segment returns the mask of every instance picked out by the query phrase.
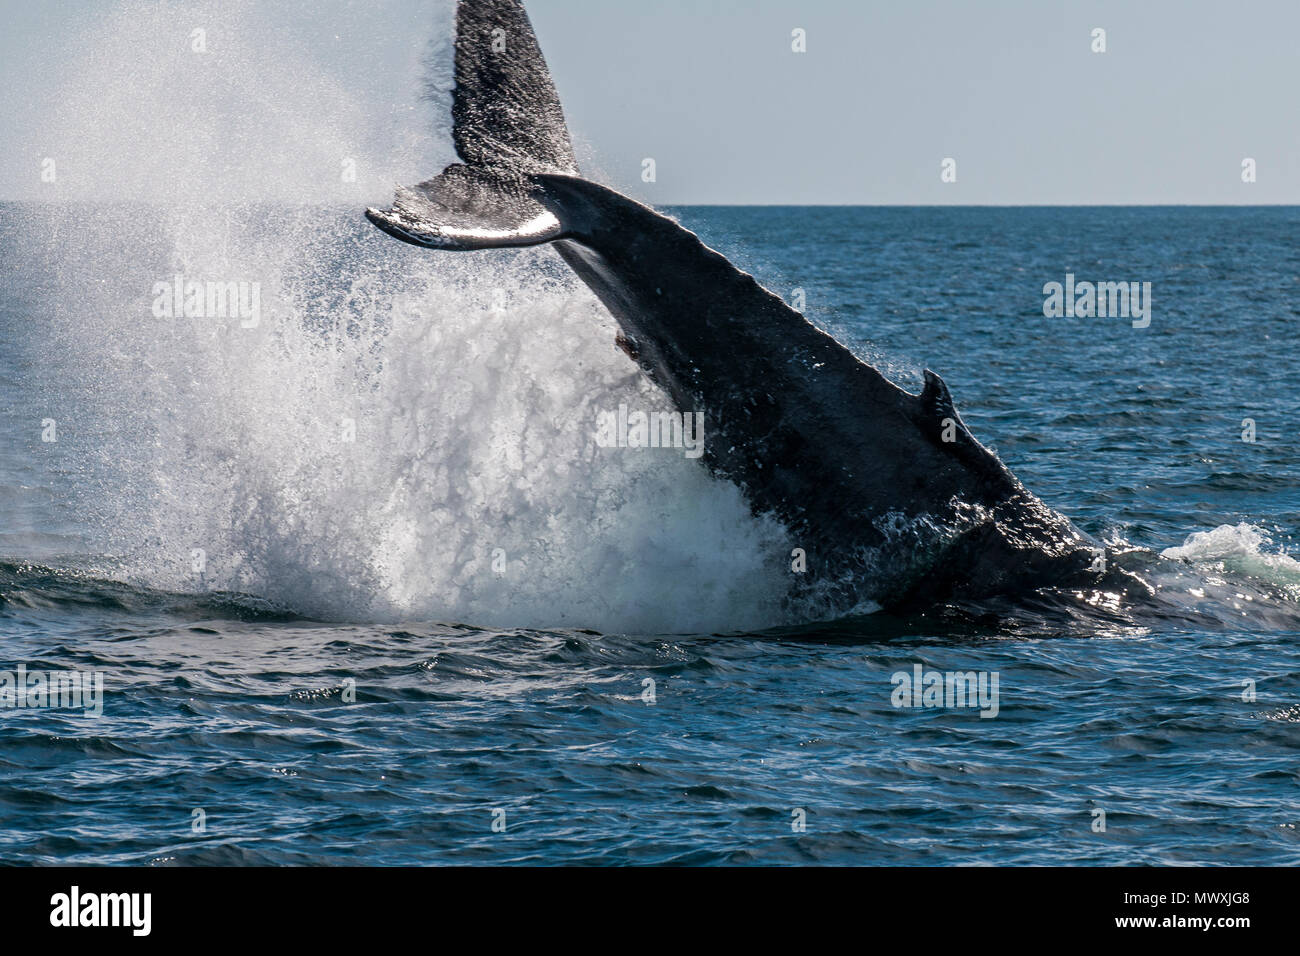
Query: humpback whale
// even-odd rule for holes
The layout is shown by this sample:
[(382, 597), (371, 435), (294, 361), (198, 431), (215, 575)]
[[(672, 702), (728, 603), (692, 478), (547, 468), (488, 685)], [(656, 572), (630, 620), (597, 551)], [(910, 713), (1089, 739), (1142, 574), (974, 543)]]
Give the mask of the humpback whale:
[(1046, 587), (1095, 588), (1109, 577), (1103, 547), (1030, 493), (965, 426), (943, 379), (926, 369), (920, 394), (904, 391), (668, 216), (580, 175), (556, 89), (520, 0), (462, 0), (457, 4), (452, 112), (454, 145), (461, 160), (426, 182), (398, 190), (390, 208), (365, 211), (373, 225), (404, 242), (436, 250), (464, 251), (548, 243), (609, 310), (621, 329), (617, 342), (682, 412), (703, 409), (710, 425), (701, 464), (741, 489), (755, 514), (778, 517), (807, 559), (796, 586), (841, 613), (869, 601), (894, 610), (1014, 594)]

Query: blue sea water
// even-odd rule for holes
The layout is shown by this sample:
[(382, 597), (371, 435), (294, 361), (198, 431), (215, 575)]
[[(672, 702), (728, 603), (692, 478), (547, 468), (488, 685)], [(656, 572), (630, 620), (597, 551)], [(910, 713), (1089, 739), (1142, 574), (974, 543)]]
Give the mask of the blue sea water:
[[(684, 208), (670, 212), (789, 301), (802, 289), (806, 313), (909, 389), (927, 366), (943, 374), (969, 427), (1037, 494), (1093, 536), (1148, 551), (1161, 600), (1141, 609), (1109, 594), (1074, 612), (1001, 604), (982, 613), (862, 614), (828, 622), (800, 620), (756, 555), (784, 540), (691, 461), (600, 453), (589, 440), (595, 411), (655, 397), (613, 342), (613, 323), (546, 250), (443, 257), (392, 243), (349, 210), (2, 204), (0, 221), (0, 670), (96, 671), (104, 678), (103, 711), (0, 708), (0, 862), (142, 864), (1291, 864), (1300, 862), (1300, 611), (1297, 343), (1300, 211), (1290, 208)], [(1044, 317), (1043, 285), (1080, 280), (1151, 282), (1151, 319)], [(957, 707), (895, 707), (893, 676), (915, 668), (998, 674), (997, 716)], [(259, 284), (258, 319), (159, 315), (157, 285), (177, 276)]]

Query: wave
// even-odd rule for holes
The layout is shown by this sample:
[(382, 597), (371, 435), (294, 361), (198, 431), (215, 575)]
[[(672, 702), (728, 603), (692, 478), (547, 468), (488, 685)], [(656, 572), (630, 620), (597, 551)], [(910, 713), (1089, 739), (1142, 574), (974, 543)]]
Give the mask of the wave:
[(1183, 545), (1168, 548), (1161, 552), (1161, 557), (1187, 563), (1203, 569), (1245, 576), (1284, 591), (1294, 600), (1300, 600), (1300, 562), (1283, 550), (1268, 550), (1277, 544), (1265, 529), (1246, 523), (1234, 525), (1223, 525), (1211, 530), (1190, 534)]

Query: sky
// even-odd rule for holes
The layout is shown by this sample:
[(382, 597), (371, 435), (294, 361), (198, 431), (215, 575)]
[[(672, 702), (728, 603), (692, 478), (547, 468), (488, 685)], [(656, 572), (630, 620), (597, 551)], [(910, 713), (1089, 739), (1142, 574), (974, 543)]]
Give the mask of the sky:
[[(586, 173), (654, 204), (1292, 204), (1300, 202), (1300, 119), (1294, 104), (1299, 74), (1300, 3), (1290, 0), (1092, 0), (532, 0), (526, 3), (558, 87)], [(0, 199), (163, 198), (168, 190), (200, 190), (235, 197), (384, 201), (394, 182), (428, 178), (450, 159), (445, 122), (418, 95), (424, 59), (450, 23), (448, 0), (228, 0), (174, 4), (157, 0), (0, 1)], [(205, 30), (206, 51), (192, 51), (191, 31)], [(350, 159), (356, 180), (340, 181), (335, 169)], [(806, 53), (791, 49), (795, 29), (806, 31)], [(1095, 29), (1105, 30), (1105, 52), (1093, 52)], [(1242, 182), (1246, 159), (1254, 160), (1256, 182)], [(41, 178), (47, 158), (56, 163), (56, 181)], [(655, 160), (655, 181), (641, 177), (646, 158)], [(955, 161), (955, 182), (941, 176), (946, 158)]]

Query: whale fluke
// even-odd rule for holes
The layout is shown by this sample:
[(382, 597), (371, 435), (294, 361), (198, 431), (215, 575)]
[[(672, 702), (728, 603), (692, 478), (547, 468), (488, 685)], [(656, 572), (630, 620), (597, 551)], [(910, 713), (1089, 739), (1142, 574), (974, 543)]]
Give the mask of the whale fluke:
[(468, 164), (487, 167), (502, 166), (524, 173), (579, 173), (560, 101), (528, 17), (519, 0), (476, 0), (458, 3), (456, 24), (455, 87), (453, 94), (453, 136), (458, 155)]
[(794, 590), (821, 598), (827, 614), (842, 613), (869, 599), (891, 608), (994, 595), (1052, 585), (1091, 586), (1102, 580), (1089, 570), (1101, 548), (1031, 494), (964, 425), (943, 379), (927, 369), (921, 394), (905, 392), (674, 221), (647, 206), (580, 176), (557, 95), (525, 12), (518, 0), (462, 0), (458, 3), (453, 136), (461, 161), (426, 183), (399, 191), (389, 211), (366, 211), (374, 224), (403, 241), (438, 249), (465, 250), (548, 242), (611, 312), (621, 328), (618, 344), (666, 394), (680, 412), (704, 413), (709, 424), (702, 461), (714, 475), (740, 487), (755, 513), (778, 516), (808, 561)]
[(399, 187), (390, 210), (367, 209), (366, 215), (373, 224), (394, 237), (416, 245), (452, 251), (467, 251), (487, 248), (536, 245), (559, 238), (562, 226), (556, 216), (531, 196), (529, 182), (509, 172), (455, 164), (433, 179), (412, 187)]
[(452, 165), (435, 178), (411, 187), (399, 188), (390, 210), (367, 209), (368, 219), (390, 235), (416, 245), (452, 251), (541, 244), (559, 238), (562, 232), (557, 217), (534, 198), (532, 175), (542, 173), (578, 174), (578, 169), (560, 102), (528, 17), (519, 0), (479, 0), (457, 4), (455, 46), (455, 84), (452, 94), (453, 141), (462, 164)]

